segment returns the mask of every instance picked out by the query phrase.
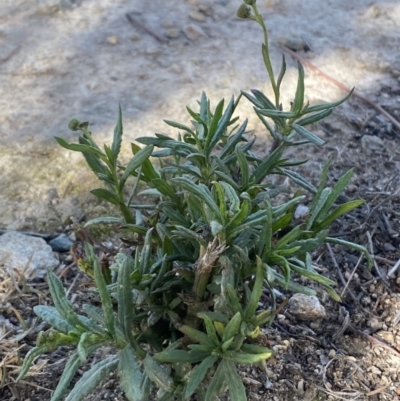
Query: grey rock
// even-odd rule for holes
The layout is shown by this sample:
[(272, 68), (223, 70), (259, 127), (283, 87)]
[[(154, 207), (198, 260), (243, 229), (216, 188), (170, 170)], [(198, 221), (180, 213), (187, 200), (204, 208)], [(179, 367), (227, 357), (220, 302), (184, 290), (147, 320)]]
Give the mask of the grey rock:
[(369, 135), (364, 135), (361, 139), (361, 144), (365, 151), (370, 155), (376, 152), (382, 151), (384, 149), (385, 145), (382, 139), (377, 136)]
[(46, 275), (47, 270), (54, 270), (60, 263), (53, 253), (51, 247), (41, 238), (26, 235), (16, 232), (8, 232), (0, 236), (0, 276), (6, 277), (12, 274), (16, 270), (23, 274), (27, 279), (42, 278)]
[(302, 294), (298, 293), (293, 295), (289, 301), (289, 312), (295, 317), (300, 320), (304, 320), (311, 321), (323, 318), (327, 315), (324, 307), (320, 303), (316, 296), (309, 296)]
[(171, 27), (166, 30), (166, 34), (168, 38), (173, 39), (178, 38), (180, 35), (180, 30), (177, 28)]
[(183, 31), (184, 31), (184, 33), (188, 39), (194, 41), (198, 39), (203, 36), (206, 36), (204, 32), (201, 28), (191, 24), (185, 27)]
[(64, 234), (61, 234), (47, 243), (50, 245), (53, 251), (58, 252), (68, 252), (73, 244), (73, 242), (68, 236)]
[(61, 10), (64, 11), (72, 9), (75, 6), (79, 4), (79, 1), (73, 0), (37, 0), (37, 13), (40, 15), (51, 15), (56, 13)]
[(202, 13), (198, 11), (194, 11), (189, 14), (189, 15), (192, 20), (200, 22), (204, 22), (206, 18), (206, 16)]

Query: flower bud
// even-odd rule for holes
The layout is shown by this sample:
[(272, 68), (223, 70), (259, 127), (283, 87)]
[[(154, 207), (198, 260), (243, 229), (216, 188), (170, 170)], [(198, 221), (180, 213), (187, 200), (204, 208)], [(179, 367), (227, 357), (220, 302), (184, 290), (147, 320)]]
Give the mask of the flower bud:
[(253, 5), (256, 3), (256, 0), (243, 0), (245, 4), (252, 6)]
[(237, 12), (237, 16), (244, 19), (249, 18), (251, 14), (251, 9), (248, 5), (244, 4), (242, 4), (239, 8)]
[(75, 118), (73, 119), (69, 122), (68, 127), (71, 131), (77, 131), (79, 129), (80, 121), (77, 119)]

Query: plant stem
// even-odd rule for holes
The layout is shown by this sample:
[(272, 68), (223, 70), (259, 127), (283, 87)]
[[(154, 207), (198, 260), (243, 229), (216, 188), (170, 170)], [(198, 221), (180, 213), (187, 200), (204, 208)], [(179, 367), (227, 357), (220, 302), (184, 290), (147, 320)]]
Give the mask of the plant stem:
[(255, 3), (252, 7), (254, 11), (255, 15), (255, 19), (258, 24), (262, 27), (264, 36), (264, 41), (265, 51), (264, 60), (268, 73), (275, 97), (275, 105), (278, 110), (279, 108), (279, 90), (276, 83), (271, 62), (269, 54), (269, 47), (268, 32), (265, 24), (256, 4)]

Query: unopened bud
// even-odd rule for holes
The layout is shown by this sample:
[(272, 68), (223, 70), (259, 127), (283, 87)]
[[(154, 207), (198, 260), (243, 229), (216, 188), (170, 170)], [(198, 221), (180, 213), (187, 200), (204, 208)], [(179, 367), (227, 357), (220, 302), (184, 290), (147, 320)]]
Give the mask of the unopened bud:
[(72, 119), (69, 123), (68, 126), (71, 131), (77, 131), (79, 129), (80, 121), (77, 119), (76, 118)]
[(256, 3), (256, 0), (243, 0), (245, 4), (252, 6), (253, 5)]
[(249, 18), (251, 15), (251, 9), (248, 5), (244, 4), (242, 4), (239, 8), (237, 12), (237, 16), (244, 19)]

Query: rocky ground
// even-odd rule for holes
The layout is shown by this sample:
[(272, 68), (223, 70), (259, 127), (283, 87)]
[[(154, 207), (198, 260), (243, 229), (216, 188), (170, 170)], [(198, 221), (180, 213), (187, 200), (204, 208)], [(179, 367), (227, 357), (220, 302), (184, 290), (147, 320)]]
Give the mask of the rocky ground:
[[(88, 194), (88, 190), (98, 186), (78, 154), (60, 149), (52, 137), (56, 135), (73, 141), (75, 135), (66, 128), (71, 117), (90, 121), (96, 140), (109, 142), (116, 119), (118, 103), (122, 104), (126, 142), (122, 156), (129, 157), (129, 144), (135, 137), (173, 131), (161, 122), (164, 118), (188, 123), (185, 106), (193, 106), (204, 89), (213, 103), (254, 87), (269, 92), (260, 51), (261, 33), (256, 25), (234, 17), (240, 0), (139, 1), (3, 0), (0, 5), (0, 189), (0, 229), (47, 234), (46, 241), (68, 229), (69, 216), (84, 220), (108, 211)], [(328, 143), (322, 149), (308, 148), (302, 152), (311, 159), (304, 172), (316, 184), (323, 163), (330, 157), (334, 160), (329, 179), (332, 183), (349, 168), (355, 167), (354, 177), (342, 199), (365, 198), (365, 206), (336, 225), (333, 230), (339, 237), (363, 244), (375, 254), (375, 266), (370, 273), (361, 263), (353, 274), (359, 255), (342, 249), (322, 249), (313, 258), (321, 271), (338, 281), (345, 305), (334, 304), (317, 289), (328, 318), (312, 324), (300, 322), (285, 308), (271, 328), (264, 328), (275, 353), (266, 373), (254, 368), (241, 371), (251, 400), (400, 400), (400, 353), (398, 273), (388, 274), (400, 258), (399, 245), (399, 205), (400, 129), (370, 104), (354, 97), (313, 129)], [(277, 43), (300, 37), (310, 50), (298, 52), (303, 58), (341, 82), (358, 90), (399, 120), (400, 88), (399, 22), (400, 6), (397, 1), (343, 0), (329, 1), (259, 0), (260, 8), (269, 25), (273, 63), (278, 68), (281, 51)], [(49, 400), (69, 350), (63, 350), (39, 361), (31, 377), (21, 384), (14, 383), (21, 356), (33, 345), (38, 327), (26, 331), (33, 323), (32, 306), (49, 298), (46, 281), (27, 282), (21, 276), (17, 287), (5, 276), (1, 280), (0, 363), (0, 400)], [(307, 96), (311, 103), (337, 100), (344, 93), (310, 69), (306, 69)], [(84, 290), (77, 282), (82, 279), (75, 267), (66, 268), (71, 262), (69, 255), (63, 254), (58, 272), (77, 303), (86, 297)], [(259, 140), (258, 153), (269, 151), (270, 140), (258, 122), (249, 103), (243, 102), (238, 113), (242, 119), (247, 117)], [(115, 377), (110, 377), (90, 399), (124, 400)], [(288, 56), (288, 71), (282, 98), (286, 107), (293, 98), (296, 81), (295, 62)]]

